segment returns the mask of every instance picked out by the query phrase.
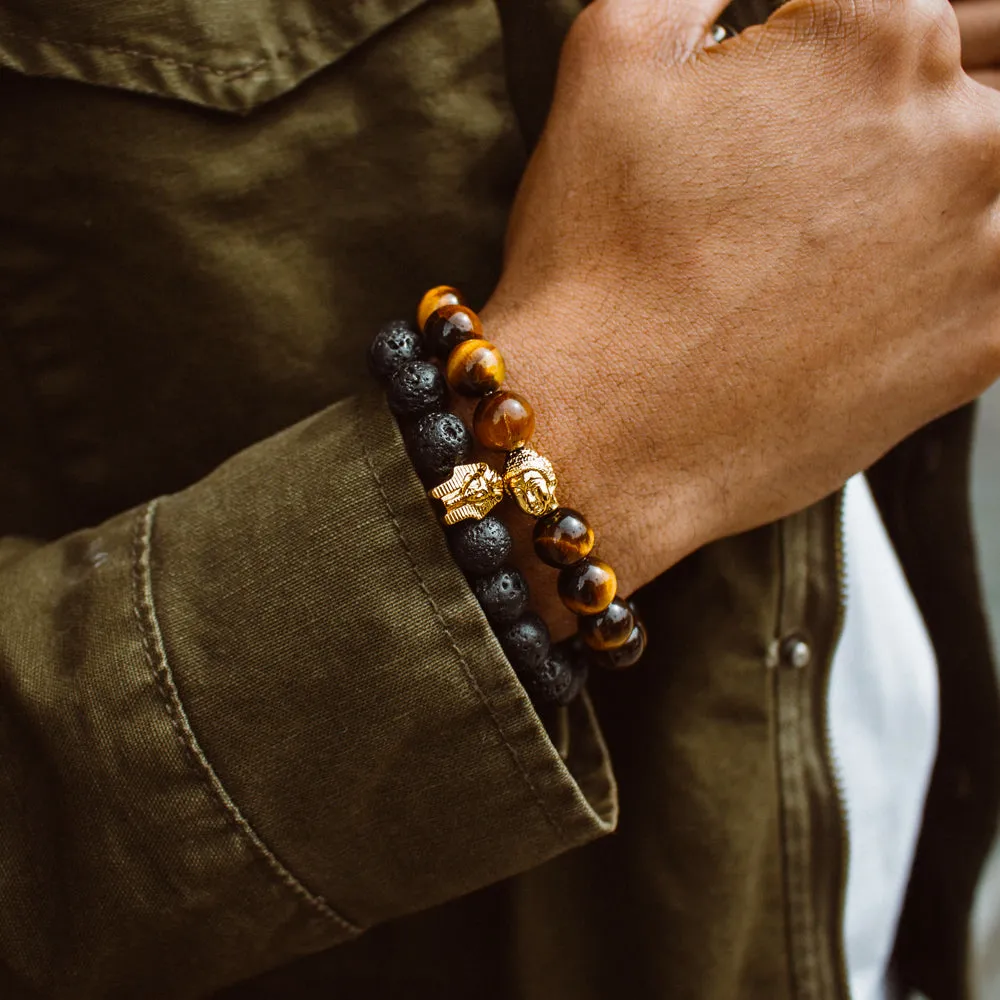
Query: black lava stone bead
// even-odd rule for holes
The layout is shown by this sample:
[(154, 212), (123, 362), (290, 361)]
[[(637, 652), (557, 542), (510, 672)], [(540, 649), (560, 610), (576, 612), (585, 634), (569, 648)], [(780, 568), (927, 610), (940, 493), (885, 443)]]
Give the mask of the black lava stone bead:
[(405, 362), (393, 372), (389, 379), (387, 397), (390, 409), (399, 418), (416, 418), (432, 411), (442, 410), (447, 394), (447, 386), (444, 377), (435, 365), (426, 361), (416, 360)]
[(385, 381), (398, 368), (407, 361), (420, 360), (423, 356), (423, 345), (421, 336), (407, 320), (393, 320), (381, 327), (370, 345), (368, 356), (369, 369), (376, 378)]
[(497, 634), (499, 642), (517, 675), (530, 675), (540, 670), (549, 654), (551, 641), (549, 631), (544, 621), (536, 613), (528, 612)]
[(448, 541), (455, 561), (464, 572), (471, 575), (485, 575), (498, 569), (508, 557), (512, 544), (511, 536), (504, 523), (494, 515), (488, 515), (481, 520), (468, 520), (460, 522), (448, 530)]
[(574, 637), (561, 643), (552, 650), (549, 657), (560, 656), (567, 658), (571, 669), (572, 679), (566, 687), (556, 693), (555, 700), (557, 704), (566, 706), (576, 699), (587, 682), (589, 670), (589, 659), (590, 651)]
[(533, 670), (519, 673), (519, 678), (531, 698), (538, 704), (568, 704), (572, 698), (568, 696), (575, 685), (575, 676), (572, 656), (564, 644), (558, 644), (550, 649), (549, 655)]
[(433, 412), (425, 415), (418, 420), (408, 435), (408, 448), (412, 462), (421, 478), (432, 481), (436, 485), (448, 477), (454, 466), (465, 462), (471, 453), (472, 438), (462, 419), (450, 412)]
[(524, 611), (529, 597), (528, 586), (523, 577), (517, 570), (504, 567), (488, 575), (479, 577), (473, 581), (473, 590), (488, 619), (495, 625), (507, 625), (516, 621)]
[(566, 687), (557, 692), (554, 699), (556, 703), (562, 706), (568, 706), (577, 698), (587, 683), (588, 675), (588, 664), (584, 661), (573, 664), (571, 681)]

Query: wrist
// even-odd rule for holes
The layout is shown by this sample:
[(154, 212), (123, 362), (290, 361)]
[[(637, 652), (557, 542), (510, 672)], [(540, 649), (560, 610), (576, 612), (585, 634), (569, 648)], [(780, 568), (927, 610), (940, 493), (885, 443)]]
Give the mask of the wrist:
[[(507, 363), (508, 384), (533, 402), (537, 419), (533, 447), (552, 461), (559, 479), (558, 498), (560, 505), (585, 511), (598, 538), (601, 557), (615, 565), (621, 594), (626, 596), (714, 537), (711, 530), (712, 512), (705, 502), (705, 489), (684, 469), (691, 466), (670, 452), (669, 434), (665, 433), (666, 399), (639, 398), (621, 376), (624, 367), (615, 357), (621, 349), (606, 341), (598, 343), (579, 333), (595, 325), (572, 306), (581, 299), (576, 289), (560, 289), (560, 304), (512, 303), (495, 295), (481, 312), (487, 338), (501, 348)], [(535, 595), (550, 597), (557, 632), (563, 623), (555, 593), (555, 573), (534, 558), (531, 547), (532, 520), (514, 509), (506, 515), (515, 538), (517, 564), (531, 576)], [(614, 331), (618, 345), (636, 342), (628, 330)], [(658, 330), (666, 344), (671, 340), (670, 330)]]

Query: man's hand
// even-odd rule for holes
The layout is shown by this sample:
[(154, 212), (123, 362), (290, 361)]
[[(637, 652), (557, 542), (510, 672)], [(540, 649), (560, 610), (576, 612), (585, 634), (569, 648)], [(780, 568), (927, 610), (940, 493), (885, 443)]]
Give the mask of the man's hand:
[(710, 0), (597, 0), (578, 18), (565, 47), (551, 116), (523, 181), (510, 223), (503, 276), (483, 318), (507, 358), (511, 385), (525, 392), (538, 408), (538, 448), (552, 458), (561, 477), (560, 498), (588, 513), (627, 593), (705, 542), (779, 518), (825, 496), (921, 425), (979, 395), (1000, 373), (1000, 95), (970, 80), (961, 70), (958, 23), (947, 0), (792, 0), (763, 25), (705, 51), (701, 41), (724, 4)]
[(961, 32), (962, 58), (963, 64), (971, 76), (979, 81), (996, 89), (1000, 89), (1000, 0), (956, 0), (955, 9)]

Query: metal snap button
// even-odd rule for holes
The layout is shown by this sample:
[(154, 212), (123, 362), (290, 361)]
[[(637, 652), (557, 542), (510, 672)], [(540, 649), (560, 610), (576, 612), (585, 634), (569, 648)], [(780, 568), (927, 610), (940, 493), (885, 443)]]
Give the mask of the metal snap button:
[(812, 651), (808, 642), (800, 635), (790, 635), (783, 640), (781, 646), (781, 658), (783, 663), (796, 669), (802, 669), (808, 666), (812, 657)]

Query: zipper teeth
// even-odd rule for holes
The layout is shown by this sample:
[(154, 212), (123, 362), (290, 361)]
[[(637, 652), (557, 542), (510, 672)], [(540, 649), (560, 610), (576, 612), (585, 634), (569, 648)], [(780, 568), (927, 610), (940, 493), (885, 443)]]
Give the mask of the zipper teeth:
[[(829, 767), (831, 784), (841, 838), (841, 858), (834, 917), (836, 958), (840, 976), (842, 993), (849, 1000), (851, 992), (844, 940), (843, 923), (846, 901), (847, 880), (850, 850), (842, 773), (834, 749), (831, 728), (829, 706), (825, 703), (823, 715), (822, 737), (825, 754)], [(834, 554), (838, 596), (833, 635), (834, 649), (841, 639), (846, 615), (847, 591), (845, 539), (845, 490), (841, 490), (837, 498), (835, 522)]]

